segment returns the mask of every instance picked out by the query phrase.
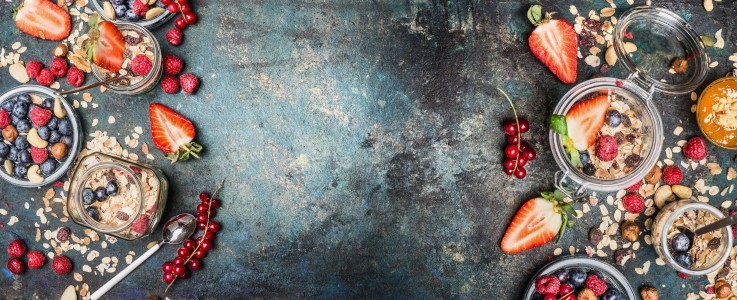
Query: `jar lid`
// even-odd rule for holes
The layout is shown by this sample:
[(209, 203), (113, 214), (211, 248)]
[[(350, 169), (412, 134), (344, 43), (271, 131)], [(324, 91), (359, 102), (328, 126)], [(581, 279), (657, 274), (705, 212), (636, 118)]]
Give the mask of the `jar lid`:
[[(619, 19), (615, 29), (613, 45), (618, 59), (631, 74), (630, 78), (647, 91), (656, 90), (663, 93), (676, 95), (688, 93), (694, 90), (704, 82), (708, 69), (709, 59), (699, 36), (685, 20), (676, 14), (666, 9), (642, 6), (627, 10)], [(674, 69), (674, 62), (678, 62), (679, 68)]]

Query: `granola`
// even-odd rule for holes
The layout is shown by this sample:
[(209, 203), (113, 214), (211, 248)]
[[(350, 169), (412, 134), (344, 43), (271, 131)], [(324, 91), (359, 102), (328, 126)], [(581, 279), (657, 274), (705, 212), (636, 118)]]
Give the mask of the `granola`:
[[(725, 242), (721, 230), (717, 230), (694, 237), (693, 244), (688, 252), (693, 258), (693, 262), (691, 269), (695, 270), (707, 268), (712, 265), (721, 258), (722, 249)], [(705, 225), (710, 224), (719, 220), (719, 218), (711, 212), (703, 210), (693, 210), (685, 212), (674, 220), (668, 231), (668, 241), (677, 234), (681, 232), (678, 228), (686, 228), (693, 231)]]

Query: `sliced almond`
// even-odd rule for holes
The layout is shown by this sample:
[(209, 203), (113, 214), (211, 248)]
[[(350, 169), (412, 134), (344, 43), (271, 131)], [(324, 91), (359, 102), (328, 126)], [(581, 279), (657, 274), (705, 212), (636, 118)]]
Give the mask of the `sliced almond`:
[(610, 17), (615, 14), (615, 9), (611, 7), (606, 7), (601, 10), (600, 15), (602, 17)]
[(69, 285), (64, 291), (60, 299), (61, 300), (76, 300), (78, 299), (75, 288), (73, 285)]
[(692, 189), (682, 185), (673, 185), (671, 188), (672, 192), (680, 199), (690, 199), (692, 195)]
[(38, 105), (42, 105), (44, 100), (39, 96), (35, 94), (31, 94), (30, 97), (32, 103)]
[(630, 42), (626, 42), (624, 45), (624, 48), (627, 53), (632, 53), (637, 51), (637, 47), (634, 43)]
[(145, 19), (152, 19), (160, 15), (165, 11), (164, 8), (160, 7), (155, 7), (150, 9), (149, 9), (145, 15)]
[(10, 66), (9, 68), (9, 72), (12, 78), (16, 80), (21, 83), (27, 83), (30, 79), (27, 73), (25, 66), (20, 62), (16, 62), (16, 63)]
[(37, 148), (45, 148), (48, 146), (48, 142), (42, 139), (38, 134), (38, 132), (36, 128), (32, 128), (28, 133), (27, 135), (27, 139), (29, 143), (33, 146)]
[(711, 0), (704, 0), (704, 4), (703, 2), (704, 7), (707, 12), (711, 12), (712, 11), (714, 6), (713, 5), (713, 1)]
[(33, 183), (39, 183), (43, 182), (44, 178), (40, 176), (39, 170), (39, 166), (34, 164), (28, 168), (27, 175), (28, 180)]
[(54, 114), (57, 118), (61, 119), (65, 118), (67, 114), (61, 103), (60, 97), (59, 99), (58, 97), (54, 99), (54, 106), (53, 108)]
[(618, 58), (616, 54), (615, 50), (613, 46), (609, 46), (606, 51), (605, 54), (605, 59), (608, 65), (613, 66), (616, 64)]
[(655, 193), (653, 199), (655, 204), (658, 208), (662, 208), (665, 204), (667, 202), (675, 200), (675, 198), (672, 191), (671, 186), (665, 185), (663, 185), (658, 188)]
[(115, 11), (112, 5), (109, 1), (104, 1), (103, 4), (103, 10), (106, 17), (112, 20), (114, 20), (116, 17)]

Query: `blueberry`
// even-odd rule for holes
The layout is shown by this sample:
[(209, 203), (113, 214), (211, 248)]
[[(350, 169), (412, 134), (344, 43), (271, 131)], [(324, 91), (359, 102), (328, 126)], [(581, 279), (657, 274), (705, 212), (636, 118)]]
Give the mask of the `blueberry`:
[(30, 144), (29, 144), (26, 136), (18, 136), (13, 142), (15, 147), (21, 150), (29, 148)]
[(58, 143), (61, 139), (62, 135), (56, 130), (52, 130), (50, 133), (50, 135), (48, 141), (50, 144), (54, 144)]
[(73, 132), (73, 128), (71, 122), (68, 117), (63, 119), (59, 120), (58, 124), (58, 128), (59, 132), (63, 135), (71, 135)]
[(99, 201), (103, 201), (107, 199), (108, 195), (105, 188), (103, 187), (99, 187), (94, 191), (96, 199)]
[(22, 117), (17, 117), (13, 115), (11, 115), (11, 124), (14, 124), (12, 125), (17, 126), (18, 123), (26, 120), (26, 118)]
[(3, 142), (0, 142), (0, 158), (3, 159), (7, 157), (10, 151), (11, 146)]
[(46, 176), (51, 175), (54, 171), (56, 167), (56, 162), (53, 158), (49, 158), (40, 165), (40, 170), (42, 174)]
[(31, 123), (29, 121), (25, 120), (21, 120), (16, 125), (16, 129), (18, 132), (19, 133), (28, 133), (32, 127)]
[(554, 274), (558, 279), (560, 282), (564, 282), (568, 281), (569, 277), (569, 271), (565, 269), (561, 269), (555, 272), (554, 273)]
[(591, 163), (589, 152), (586, 150), (579, 152), (580, 159), (582, 164), (588, 164), (590, 161)]
[(64, 143), (68, 148), (70, 148), (72, 147), (72, 143), (73, 141), (72, 137), (68, 135), (65, 135), (61, 137), (60, 142)]
[(19, 150), (13, 146), (12, 145), (8, 147), (10, 148), (8, 155), (7, 154), (7, 159), (14, 162), (18, 160), (18, 156)]
[(54, 101), (54, 99), (52, 98), (46, 98), (42, 103), (42, 107), (48, 109), (53, 109)]
[(593, 164), (589, 163), (588, 163), (583, 166), (583, 173), (589, 176), (593, 176), (595, 174), (596, 170)]
[(617, 127), (622, 123), (622, 118), (620, 113), (616, 110), (609, 110), (606, 115), (606, 119), (607, 123), (610, 127), (616, 128)]
[(39, 137), (45, 141), (48, 141), (50, 136), (51, 130), (46, 126), (42, 126), (37, 128), (37, 132)]
[(101, 220), (100, 219), (99, 213), (97, 207), (93, 206), (90, 206), (86, 208), (86, 212), (93, 220), (97, 221)]
[(32, 158), (29, 151), (25, 150), (20, 150), (18, 154), (18, 161), (22, 163), (30, 163), (32, 160)]
[[(114, 0), (111, 2), (115, 5), (125, 5), (125, 2), (127, 1), (123, 0)], [(156, 1), (159, 2), (161, 1)]]
[(95, 198), (95, 194), (91, 189), (87, 188), (85, 188), (82, 192), (82, 196), (83, 204), (85, 205), (89, 205), (93, 203), (96, 199)]
[(125, 14), (125, 19), (129, 21), (137, 21), (141, 18), (131, 9), (129, 10), (127, 10)]
[(17, 101), (23, 102), (27, 104), (28, 104), (32, 101), (31, 100), (29, 95), (24, 93), (25, 94), (21, 94), (16, 97)]
[[(114, 10), (117, 18), (122, 18), (126, 15), (126, 11), (129, 9), (124, 5), (114, 5)], [(158, 0), (157, 2), (159, 2)]]
[(624, 298), (621, 292), (616, 289), (612, 287), (609, 287), (606, 291), (599, 299), (604, 300), (624, 300)]
[(13, 112), (12, 111), (16, 102), (15, 100), (4, 100), (0, 106), (3, 109), (9, 112)]
[(573, 286), (578, 288), (583, 286), (585, 282), (587, 277), (587, 273), (585, 271), (578, 269), (574, 269), (569, 272), (569, 277), (570, 277), (569, 281)]
[(14, 107), (12, 112), (14, 116), (21, 118), (21, 117), (25, 117), (28, 113), (28, 104), (24, 102), (20, 102), (15, 103)]
[(691, 243), (688, 237), (683, 233), (678, 233), (671, 239), (670, 244), (674, 252), (685, 252), (689, 250), (691, 245)]
[(48, 129), (55, 130), (59, 127), (58, 126), (59, 119), (55, 117), (52, 117), (52, 118), (46, 126), (50, 128)]
[(21, 164), (16, 164), (14, 171), (15, 176), (19, 178), (23, 178), (27, 173), (28, 170), (27, 167)]
[(674, 256), (674, 260), (681, 266), (687, 269), (690, 269), (693, 263), (693, 259), (691, 255), (687, 252), (679, 252)]
[(115, 196), (117, 194), (118, 188), (117, 183), (116, 185), (115, 181), (110, 181), (106, 186), (106, 193), (111, 196)]

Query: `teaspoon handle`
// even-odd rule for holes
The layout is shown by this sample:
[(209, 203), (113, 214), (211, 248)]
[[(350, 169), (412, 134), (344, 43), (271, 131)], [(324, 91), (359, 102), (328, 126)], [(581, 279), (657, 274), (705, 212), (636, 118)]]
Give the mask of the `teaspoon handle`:
[(710, 224), (702, 227), (696, 230), (694, 233), (695, 236), (701, 235), (705, 233), (725, 227), (735, 224), (737, 224), (737, 215), (735, 215), (720, 220)]
[(129, 265), (105, 284), (94, 292), (91, 296), (91, 300), (97, 300), (121, 281), (156, 252), (159, 250), (162, 244), (160, 243), (152, 247)]

